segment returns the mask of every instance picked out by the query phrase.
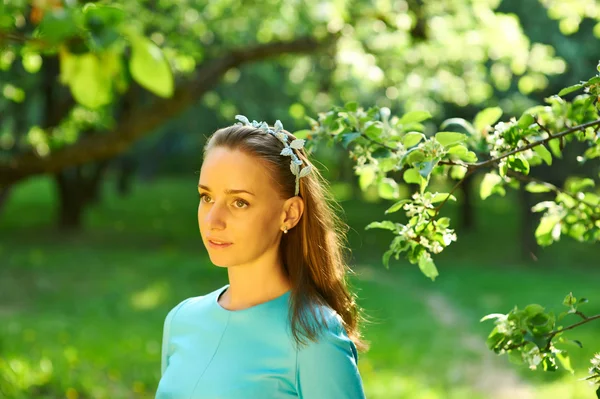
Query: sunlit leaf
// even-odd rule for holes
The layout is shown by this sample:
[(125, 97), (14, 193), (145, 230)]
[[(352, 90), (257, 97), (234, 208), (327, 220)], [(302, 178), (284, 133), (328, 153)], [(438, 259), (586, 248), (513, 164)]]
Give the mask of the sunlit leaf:
[(465, 134), (456, 132), (439, 132), (435, 134), (435, 139), (441, 144), (445, 147), (449, 147), (460, 143), (466, 141), (467, 137)]
[(172, 96), (174, 89), (174, 81), (170, 66), (159, 47), (147, 38), (139, 36), (131, 38), (132, 54), (129, 65), (132, 76), (140, 85), (157, 95), (163, 97), (168, 97)]
[(503, 113), (502, 109), (499, 107), (491, 107), (485, 109), (481, 111), (475, 116), (474, 123), (474, 127), (479, 131), (481, 131), (488, 126), (492, 126), (499, 120)]

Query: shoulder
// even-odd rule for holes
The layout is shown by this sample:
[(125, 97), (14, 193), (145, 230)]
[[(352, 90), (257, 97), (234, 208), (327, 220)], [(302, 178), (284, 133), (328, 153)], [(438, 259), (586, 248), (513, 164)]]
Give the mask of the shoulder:
[(207, 294), (198, 296), (189, 297), (182, 300), (170, 309), (165, 319), (165, 323), (169, 323), (179, 314), (193, 308), (196, 309), (196, 308), (205, 306), (211, 303), (212, 298), (216, 296), (224, 288), (222, 287)]
[(361, 378), (358, 369), (358, 355), (355, 345), (347, 335), (341, 317), (333, 310), (326, 306), (319, 306), (315, 308), (317, 315), (318, 332), (316, 341), (308, 341), (307, 345), (301, 345), (297, 353), (296, 376), (296, 387), (300, 398), (312, 398), (319, 397), (347, 399), (364, 399), (364, 394)]
[(299, 347), (299, 359), (317, 356), (319, 357), (326, 356), (325, 352), (337, 352), (341, 355), (349, 360), (358, 361), (358, 355), (356, 347), (352, 340), (347, 335), (342, 318), (337, 312), (328, 306), (324, 305), (316, 305), (313, 307), (316, 318), (314, 321), (316, 329), (316, 341), (308, 341), (307, 345)]

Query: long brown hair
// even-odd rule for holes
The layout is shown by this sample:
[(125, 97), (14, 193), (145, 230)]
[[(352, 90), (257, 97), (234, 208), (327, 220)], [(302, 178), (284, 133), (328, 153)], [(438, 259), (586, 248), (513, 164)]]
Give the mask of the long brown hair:
[[(339, 206), (331, 196), (328, 183), (312, 163), (312, 170), (307, 176), (300, 178), (299, 195), (304, 201), (304, 212), (297, 225), (281, 238), (280, 249), (286, 271), (292, 285), (290, 305), (290, 318), (292, 334), (298, 344), (306, 344), (306, 338), (316, 342), (317, 334), (314, 323), (316, 319), (313, 304), (326, 305), (339, 314), (348, 337), (353, 341), (359, 351), (366, 352), (370, 344), (362, 339), (359, 326), (365, 320), (348, 283), (347, 276), (353, 271), (347, 266), (346, 257), (349, 253), (346, 234), (348, 228), (335, 211), (335, 206)], [(290, 157), (280, 155), (283, 145), (276, 137), (259, 129), (236, 124), (216, 131), (208, 140), (204, 148), (204, 157), (213, 148), (222, 147), (232, 150), (238, 150), (260, 159), (270, 172), (279, 189), (282, 200), (295, 196), (295, 177), (290, 170)], [(304, 149), (294, 150), (305, 165), (310, 164)], [(295, 138), (291, 133), (284, 131), (288, 136), (288, 143)], [(323, 317), (322, 321), (327, 324)]]

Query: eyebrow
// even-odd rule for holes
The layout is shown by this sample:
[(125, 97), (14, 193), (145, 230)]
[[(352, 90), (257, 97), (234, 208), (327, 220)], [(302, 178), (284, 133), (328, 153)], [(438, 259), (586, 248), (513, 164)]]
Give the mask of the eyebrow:
[[(227, 189), (226, 188), (225, 193), (229, 195), (233, 194), (246, 193), (254, 196), (256, 195), (251, 192), (246, 190), (236, 189)], [(206, 186), (199, 184), (198, 187), (206, 191), (211, 192), (211, 190)]]

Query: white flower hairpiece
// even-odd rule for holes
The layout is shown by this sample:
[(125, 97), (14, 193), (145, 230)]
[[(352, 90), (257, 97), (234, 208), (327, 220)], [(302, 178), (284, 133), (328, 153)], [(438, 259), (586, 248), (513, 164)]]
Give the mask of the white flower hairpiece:
[(283, 131), (283, 127), (281, 121), (277, 120), (274, 125), (275, 130), (271, 129), (266, 122), (258, 122), (254, 119), (251, 123), (245, 115), (237, 115), (234, 117), (242, 123), (236, 123), (236, 125), (243, 125), (253, 127), (261, 130), (274, 136), (285, 145), (280, 155), (290, 156), (292, 160), (291, 159), (290, 167), (291, 171), (296, 177), (295, 195), (298, 195), (299, 191), (299, 179), (307, 175), (311, 170), (311, 165), (308, 165), (301, 169), (300, 168), (303, 162), (297, 156), (292, 149), (296, 149), (298, 150), (304, 147), (305, 141), (304, 139), (295, 139), (288, 144), (288, 135)]

